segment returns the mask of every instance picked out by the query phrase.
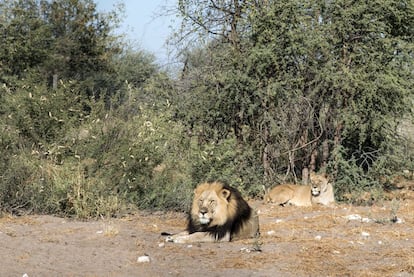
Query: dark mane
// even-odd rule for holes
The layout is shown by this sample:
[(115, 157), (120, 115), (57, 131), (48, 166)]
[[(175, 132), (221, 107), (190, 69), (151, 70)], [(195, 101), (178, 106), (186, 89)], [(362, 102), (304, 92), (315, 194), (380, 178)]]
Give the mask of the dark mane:
[(221, 239), (230, 231), (230, 240), (232, 239), (233, 235), (239, 233), (244, 224), (249, 220), (252, 215), (252, 208), (248, 204), (243, 198), (241, 194), (237, 189), (230, 186), (222, 182), (218, 182), (223, 185), (223, 188), (228, 190), (231, 192), (229, 200), (229, 203), (235, 203), (236, 207), (236, 211), (233, 217), (229, 217), (226, 223), (223, 225), (210, 226), (210, 227), (202, 225), (194, 221), (192, 217), (190, 212), (188, 220), (187, 230), (190, 234), (196, 232), (207, 232), (217, 240)]

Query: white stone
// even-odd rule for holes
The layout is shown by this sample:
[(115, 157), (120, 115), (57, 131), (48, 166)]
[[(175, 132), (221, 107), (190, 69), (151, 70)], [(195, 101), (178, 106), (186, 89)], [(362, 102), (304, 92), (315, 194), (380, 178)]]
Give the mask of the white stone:
[(267, 232), (267, 235), (271, 236), (275, 234), (275, 231), (273, 230), (271, 230)]
[(356, 214), (352, 214), (344, 217), (349, 220), (359, 220), (359, 222), (362, 218), (360, 215)]
[(138, 257), (137, 262), (142, 263), (146, 263), (150, 262), (150, 260), (149, 256), (146, 255)]
[(371, 235), (367, 232), (364, 232), (364, 231), (360, 234), (364, 237), (368, 237)]

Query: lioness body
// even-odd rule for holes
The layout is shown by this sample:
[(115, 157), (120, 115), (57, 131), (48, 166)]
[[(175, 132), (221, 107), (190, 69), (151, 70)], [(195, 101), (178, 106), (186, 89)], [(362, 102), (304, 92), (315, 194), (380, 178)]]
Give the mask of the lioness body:
[(209, 242), (222, 241), (228, 241), (256, 237), (259, 233), (259, 222), (257, 213), (251, 208), (236, 189), (218, 182), (200, 184), (194, 191), (194, 198), (188, 220), (186, 231), (168, 237), (167, 241), (178, 243)]
[(311, 185), (301, 185), (285, 184), (279, 185), (270, 190), (265, 196), (265, 201), (274, 203), (280, 205), (285, 205), (289, 204), (297, 206), (311, 206), (314, 204), (331, 205), (335, 203), (334, 196), (333, 187), (325, 175), (311, 173), (310, 178)]
[(311, 197), (311, 186), (288, 184), (283, 184), (277, 186), (270, 190), (265, 198), (267, 202), (274, 203), (278, 205), (289, 205), (287, 204), (298, 206), (312, 206)]

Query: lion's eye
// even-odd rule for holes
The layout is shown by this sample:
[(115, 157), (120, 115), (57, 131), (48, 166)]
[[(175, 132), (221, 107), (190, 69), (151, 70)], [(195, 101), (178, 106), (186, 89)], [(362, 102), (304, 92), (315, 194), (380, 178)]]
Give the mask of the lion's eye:
[(215, 200), (210, 200), (209, 203), (210, 205), (214, 205), (215, 204)]

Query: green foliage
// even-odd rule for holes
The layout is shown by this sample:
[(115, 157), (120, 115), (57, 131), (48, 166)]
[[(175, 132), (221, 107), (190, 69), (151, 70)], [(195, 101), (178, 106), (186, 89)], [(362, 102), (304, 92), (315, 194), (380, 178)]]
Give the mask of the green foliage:
[[(0, 125), (3, 131), (0, 143), (5, 149), (0, 164), (3, 173), (0, 185), (0, 209), (12, 212), (27, 211), (53, 213), (81, 217), (111, 216), (131, 207), (159, 209), (170, 208), (181, 210), (187, 207), (191, 193), (184, 193), (192, 190), (185, 167), (186, 162), (176, 163), (184, 155), (181, 123), (172, 122), (171, 91), (172, 85), (165, 73), (160, 72), (154, 61), (153, 56), (145, 52), (128, 50), (124, 55), (116, 56), (118, 47), (109, 33), (117, 15), (113, 13), (104, 15), (95, 12), (96, 5), (91, 1), (70, 1), (64, 0), (55, 2), (37, 1), (1, 2), (1, 27), (4, 32), (16, 35), (2, 37), (0, 56), (3, 84), (0, 90)], [(52, 88), (48, 78), (53, 74), (59, 78)], [(156, 171), (160, 166), (164, 168), (161, 173)], [(10, 53), (14, 49), (19, 49), (18, 53)], [(41, 43), (45, 43), (44, 47), (36, 48)], [(177, 197), (177, 192), (183, 192), (181, 197)]]
[[(409, 123), (413, 92), (413, 52), (414, 8), (411, 2), (388, 0), (349, 5), (348, 1), (255, 1), (227, 0), (211, 5), (210, 1), (179, 1), (178, 10), (184, 21), (176, 41), (204, 41), (193, 48), (181, 48), (185, 65), (179, 77), (173, 79), (156, 65), (151, 54), (130, 48), (121, 51), (122, 43), (109, 34), (118, 21), (118, 13), (99, 14), (92, 0), (72, 0), (46, 1), (0, 1), (0, 29), (4, 35), (0, 39), (0, 145), (3, 150), (0, 160), (0, 211), (49, 213), (80, 217), (114, 216), (129, 209), (186, 210), (190, 207), (193, 189), (197, 183), (215, 179), (226, 181), (241, 190), (244, 196), (261, 197), (262, 185), (270, 186), (288, 179), (297, 179), (304, 169), (325, 170), (334, 177), (337, 200), (371, 204), (381, 198), (385, 180), (400, 170), (413, 168), (412, 127)], [(411, 127), (402, 132), (402, 122)]]
[(141, 208), (150, 208), (154, 209), (169, 208), (181, 210), (185, 208), (183, 204), (189, 193), (178, 196), (179, 192), (188, 192), (189, 181), (185, 173), (186, 164), (179, 162), (182, 158), (179, 153), (184, 153), (182, 148), (181, 125), (171, 121), (168, 108), (162, 112), (154, 113), (151, 109), (137, 107), (138, 113), (126, 123), (113, 115), (101, 120), (92, 122), (89, 128), (91, 136), (85, 140), (83, 147), (73, 144), (74, 151), (83, 159), (94, 159), (97, 163), (91, 173), (95, 178), (106, 181), (105, 189), (118, 195), (127, 202)]
[[(413, 35), (404, 25), (412, 26), (412, 22), (408, 22), (414, 15), (413, 3), (389, 0), (349, 5), (348, 1), (325, 2), (281, 1), (270, 1), (249, 5), (244, 1), (224, 1), (215, 6), (208, 6), (205, 2), (181, 1), (180, 9), (186, 29), (209, 33), (209, 42), (206, 47), (185, 52), (186, 66), (180, 83), (187, 102), (184, 120), (191, 129), (207, 138), (206, 142), (215, 141), (218, 145), (234, 136), (241, 149), (251, 154), (250, 158), (262, 166), (266, 182), (270, 182), (281, 175), (300, 175), (304, 168), (317, 171), (335, 163), (344, 163), (349, 165), (336, 165), (337, 170), (344, 171), (333, 173), (341, 183), (342, 177), (351, 189), (358, 187), (364, 190), (376, 186), (377, 169), (403, 141), (394, 139), (395, 130), (403, 117), (412, 109), (413, 65), (412, 61)], [(354, 171), (357, 177), (351, 183), (346, 178), (347, 174)], [(336, 156), (335, 149), (341, 149), (341, 159)], [(225, 23), (219, 18), (230, 18)], [(345, 193), (346, 189), (341, 189), (338, 193)], [(187, 38), (184, 30), (182, 38)]]
[(345, 201), (354, 204), (372, 204), (381, 199), (383, 190), (378, 178), (370, 172), (365, 172), (358, 164), (355, 158), (345, 159), (343, 155), (344, 149), (340, 148), (335, 150), (334, 154), (335, 156), (335, 161), (328, 166), (328, 170), (332, 175), (337, 174), (335, 177), (336, 179), (334, 187), (336, 198), (340, 201)]
[(52, 91), (48, 90), (45, 86), (27, 85), (22, 85), (22, 87), (18, 87), (12, 92), (4, 92), (3, 101), (1, 104), (2, 113), (7, 114), (7, 122), (19, 130), (19, 135), (40, 147), (46, 143), (51, 143), (61, 136), (62, 132), (69, 126), (74, 127), (79, 126), (83, 120), (87, 117), (87, 113), (83, 109), (89, 105), (89, 101), (73, 93), (74, 87), (72, 83), (62, 85), (59, 89)]
[(115, 90), (119, 84), (113, 81), (114, 74), (111, 58), (121, 50), (112, 43), (117, 39), (109, 34), (118, 21), (116, 12), (104, 14), (96, 12), (96, 4), (90, 0), (60, 0), (51, 2), (42, 0), (22, 0), (20, 1), (1, 1), (0, 6), (0, 30), (3, 35), (0, 39), (0, 56), (1, 72), (0, 81), (4, 82), (11, 87), (16, 86), (15, 82), (30, 75), (35, 75), (41, 83), (55, 86), (56, 78), (64, 80), (76, 80), (83, 83), (87, 89), (81, 92), (90, 97), (99, 97), (110, 89)]
[(137, 88), (142, 87), (145, 82), (158, 72), (158, 69), (154, 62), (156, 57), (148, 53), (141, 51), (137, 51), (130, 49), (124, 51), (120, 56), (115, 59), (115, 69), (117, 73), (120, 80), (125, 81)]
[(243, 149), (238, 145), (235, 138), (231, 138), (215, 143), (212, 142), (201, 147), (196, 146), (193, 140), (193, 147), (191, 160), (194, 160), (191, 170), (191, 176), (194, 183), (200, 183), (209, 180), (222, 180), (236, 187), (246, 195), (257, 196), (262, 192), (261, 181), (263, 177), (263, 170), (260, 163), (253, 159), (254, 153), (249, 153), (250, 149)]
[[(104, 102), (87, 102), (90, 112), (84, 115), (81, 107), (85, 104), (79, 99), (72, 99), (65, 89), (75, 90), (63, 82), (62, 88), (47, 94), (43, 88), (35, 88), (29, 92), (14, 94), (3, 94), (7, 104), (3, 106), (3, 129), (16, 130), (1, 134), (1, 142), (7, 150), (1, 160), (1, 165), (4, 173), (0, 186), (0, 205), (4, 210), (17, 212), (21, 210), (69, 215), (80, 217), (112, 216), (130, 207), (138, 207), (144, 209), (170, 209), (183, 210), (187, 208), (191, 200), (193, 186), (187, 172), (188, 164), (182, 125), (171, 120), (172, 108), (169, 104), (155, 108), (132, 101), (116, 110), (106, 111)], [(133, 105), (136, 112), (125, 121), (125, 109), (131, 110)], [(134, 95), (138, 91), (131, 88), (129, 95)]]

